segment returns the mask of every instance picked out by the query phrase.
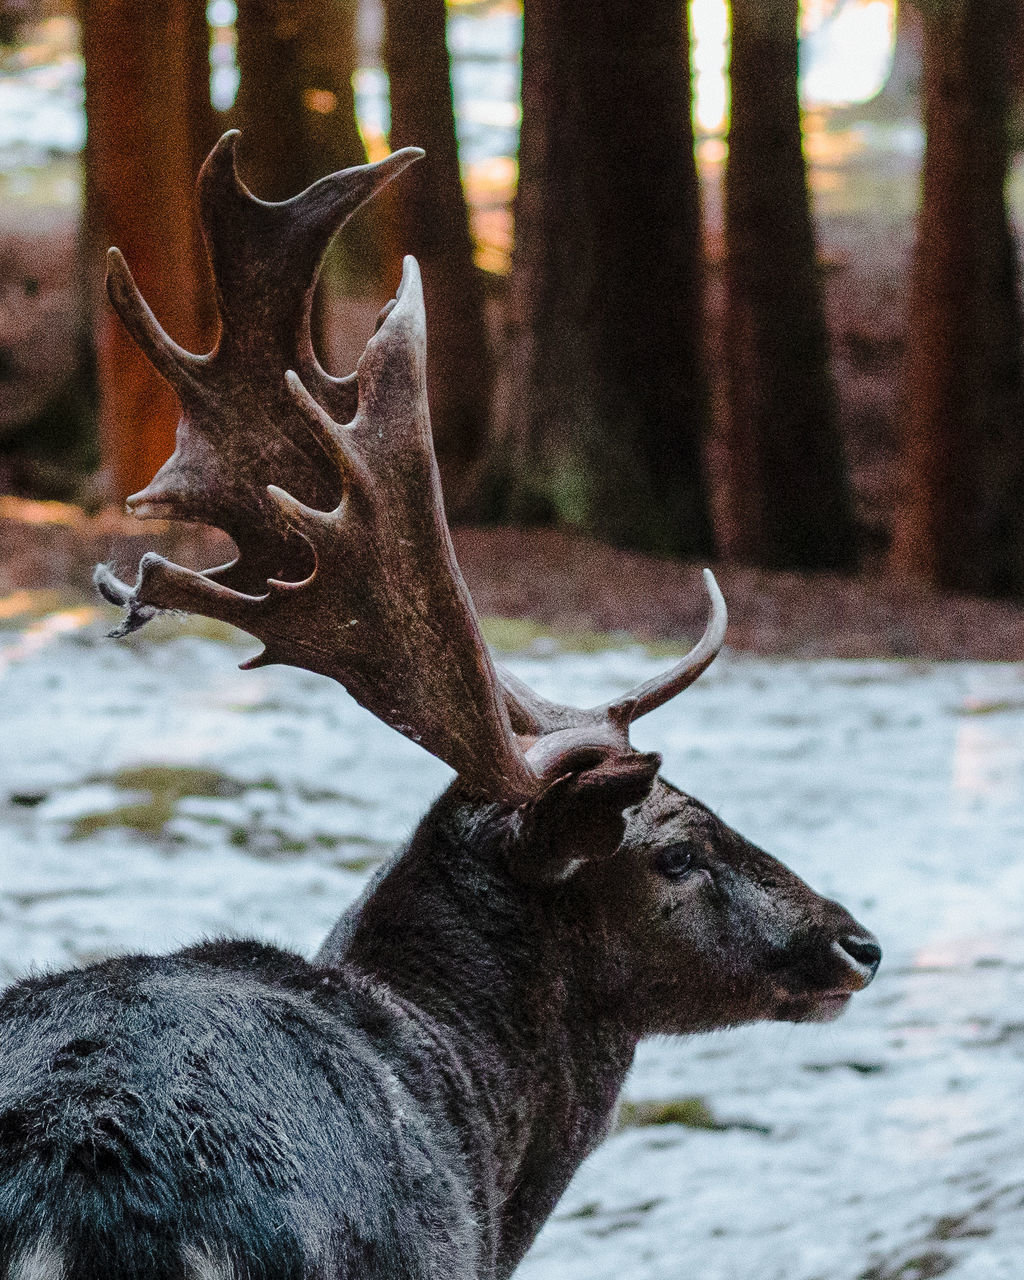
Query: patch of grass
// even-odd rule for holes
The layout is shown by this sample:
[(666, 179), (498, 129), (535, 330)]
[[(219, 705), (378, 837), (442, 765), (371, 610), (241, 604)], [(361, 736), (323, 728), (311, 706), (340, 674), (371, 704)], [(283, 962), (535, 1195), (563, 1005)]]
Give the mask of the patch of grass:
[(575, 1210), (571, 1212), (558, 1215), (560, 1220), (571, 1220), (592, 1218), (598, 1216), (602, 1210), (600, 1202), (594, 1201), (588, 1201)]
[(532, 619), (512, 618), (489, 616), (481, 619), (481, 629), (488, 645), (496, 651), (506, 653), (521, 653), (542, 648), (546, 651), (581, 653), (597, 653), (640, 643), (650, 657), (679, 657), (691, 646), (686, 636), (670, 641), (641, 641), (626, 632), (605, 632), (594, 630), (568, 630), (548, 626)]
[(950, 1255), (938, 1250), (929, 1250), (898, 1262), (884, 1262), (871, 1267), (859, 1275), (857, 1280), (931, 1280), (948, 1272), (955, 1265), (955, 1261)]
[(850, 1060), (842, 1061), (805, 1064), (803, 1069), (808, 1072), (824, 1074), (836, 1070), (849, 1070), (861, 1075), (872, 1075), (884, 1072), (886, 1068), (884, 1063)]
[[(298, 838), (277, 828), (265, 826), (258, 821), (249, 826), (239, 824), (231, 826), (228, 836), (229, 844), (256, 859), (273, 862), (304, 855), (318, 849), (334, 855), (329, 859), (332, 866), (359, 873), (378, 867), (390, 851), (390, 846), (379, 846), (371, 841), (320, 832), (308, 838)], [(218, 819), (205, 819), (214, 822)]]
[(969, 1213), (957, 1215), (945, 1215), (937, 1219), (930, 1234), (932, 1238), (938, 1241), (972, 1238), (984, 1238), (992, 1235), (992, 1228), (974, 1221)]
[[(249, 646), (254, 654), (259, 652), (259, 642), (243, 631), (225, 622), (193, 614), (165, 613), (156, 615), (142, 629), (120, 642), (136, 646), (158, 645), (186, 636), (209, 640), (235, 648)], [(111, 609), (112, 626), (120, 621), (123, 611)]]
[(308, 850), (307, 842), (286, 835), (280, 831), (257, 827), (233, 826), (228, 838), (231, 845), (256, 858), (273, 861), (303, 854)]
[(75, 841), (83, 840), (104, 830), (121, 828), (135, 831), (153, 838), (161, 834), (165, 825), (173, 815), (174, 805), (166, 803), (162, 797), (152, 797), (146, 801), (120, 806), (107, 810), (78, 817), (71, 823), (70, 838)]
[(983, 716), (1024, 710), (1024, 699), (1016, 698), (1008, 698), (988, 700), (978, 698), (966, 700), (956, 708), (956, 713), (963, 716)]
[(178, 804), (184, 797), (230, 798), (242, 795), (248, 789), (244, 784), (216, 770), (187, 766), (165, 765), (146, 765), (122, 769), (109, 777), (91, 778), (91, 782), (104, 782), (136, 797), (122, 805), (96, 813), (82, 815), (71, 824), (70, 836), (74, 840), (81, 840), (106, 829), (125, 828), (153, 837), (159, 836), (174, 815)]
[(352, 793), (339, 791), (334, 789), (313, 787), (300, 783), (296, 787), (296, 793), (302, 801), (312, 803), (327, 803), (334, 802), (343, 803), (357, 809), (366, 810), (373, 807), (372, 802), (365, 797)]
[(750, 1121), (739, 1119), (723, 1120), (715, 1116), (706, 1101), (697, 1096), (676, 1099), (638, 1102), (625, 1101), (620, 1104), (615, 1127), (616, 1131), (635, 1128), (677, 1125), (693, 1129), (716, 1131), (741, 1130), (765, 1135), (771, 1132), (770, 1127)]
[[(166, 825), (179, 815), (181, 802), (190, 798), (235, 799), (253, 791), (274, 791), (278, 785), (270, 778), (247, 783), (214, 769), (195, 766), (150, 764), (122, 769), (111, 775), (91, 777), (88, 782), (108, 785), (125, 794), (124, 803), (76, 818), (70, 825), (70, 839), (81, 840), (109, 829), (127, 829), (154, 840), (171, 837)], [(275, 861), (302, 856), (316, 850), (322, 851), (333, 865), (359, 873), (374, 869), (391, 851), (391, 845), (328, 831), (299, 837), (273, 824), (273, 818), (265, 814), (248, 815), (218, 812), (214, 806), (213, 811), (184, 812), (190, 821), (221, 829), (228, 844), (255, 859)], [(322, 792), (316, 798), (348, 798), (332, 792)], [(35, 795), (22, 798), (23, 805), (37, 803)]]
[(210, 798), (236, 798), (249, 789), (248, 785), (217, 770), (204, 767), (154, 764), (130, 767), (119, 770), (111, 777), (92, 781), (106, 781), (120, 789), (131, 791), (145, 791), (170, 795), (176, 801), (186, 796)]
[(621, 1208), (604, 1208), (598, 1201), (588, 1201), (573, 1211), (558, 1215), (558, 1220), (565, 1221), (590, 1219), (608, 1216), (618, 1219), (636, 1218), (653, 1210), (663, 1203), (663, 1199), (659, 1197)]
[(616, 1125), (617, 1130), (674, 1124), (696, 1129), (719, 1130), (729, 1127), (717, 1120), (705, 1101), (699, 1097), (688, 1097), (674, 1100), (637, 1102), (625, 1101), (620, 1104)]
[(691, 648), (695, 642), (692, 638), (680, 636), (671, 640), (646, 640), (640, 641), (645, 652), (650, 658), (663, 658), (679, 660)]
[(354, 854), (347, 856), (338, 856), (333, 861), (335, 866), (358, 874), (362, 874), (379, 867), (384, 860), (386, 853), (382, 852), (377, 854)]

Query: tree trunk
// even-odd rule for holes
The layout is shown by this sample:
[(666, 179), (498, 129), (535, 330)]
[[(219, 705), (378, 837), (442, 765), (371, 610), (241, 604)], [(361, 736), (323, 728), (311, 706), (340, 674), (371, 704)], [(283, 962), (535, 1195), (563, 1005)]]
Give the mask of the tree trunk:
[(1024, 146), (1024, 4), (1019, 0), (1014, 0), (1013, 4), (1014, 14), (1008, 46), (1009, 66), (1009, 120), (1011, 149), (1021, 150)]
[[(356, 120), (352, 79), (356, 66), (355, 35), (356, 0), (239, 0), (236, 26), (240, 84), (232, 119), (242, 133), (241, 164), (243, 176), (255, 193), (267, 200), (285, 200), (327, 173), (366, 163), (367, 156)], [(325, 274), (333, 292), (358, 294), (396, 285), (400, 272), (394, 229), (382, 202), (378, 200), (356, 213), (329, 253)]]
[(925, 11), (924, 78), (927, 143), (908, 317), (906, 380), (907, 406), (903, 437), (904, 493), (896, 517), (892, 558), (896, 571), (949, 587), (987, 593), (1024, 592), (1024, 518), (1021, 501), (1024, 451), (1021, 352), (1022, 328), (1015, 249), (1006, 210), (1008, 70), (1009, 37), (1014, 23), (1014, 0), (948, 0)]
[(239, 0), (236, 23), (239, 88), (231, 118), (241, 131), (240, 168), (247, 185), (263, 200), (280, 201), (295, 195), (311, 182), (313, 163), (305, 131), (304, 81), (302, 63), (302, 38), (313, 13), (310, 0)]
[(920, 96), (923, 36), (921, 13), (910, 0), (896, 0), (896, 27), (893, 60), (885, 85), (875, 99), (866, 105), (873, 115), (882, 118), (899, 119), (914, 105)]
[(475, 513), (476, 474), (487, 435), (492, 368), (485, 318), (482, 275), (475, 265), (457, 147), (446, 33), (445, 0), (385, 0), (385, 55), (390, 81), (392, 148), (415, 145), (425, 148), (426, 157), (405, 175), (394, 193), (400, 249), (417, 257), (421, 266), (428, 321), (428, 384), (433, 428), (449, 514), (460, 519)]
[(797, 84), (797, 0), (734, 0), (732, 7), (731, 122), (725, 184), (725, 284), (726, 448), (729, 469), (726, 544), (731, 555), (772, 568), (848, 569), (854, 561), (854, 532), (838, 425), (814, 235), (809, 206)]
[(211, 339), (212, 300), (194, 200), (195, 177), (215, 134), (209, 95), (209, 37), (203, 5), (196, 0), (156, 0), (142, 7), (127, 0), (81, 0), (88, 128), (86, 163), (88, 273), (93, 294), (100, 402), (100, 442), (113, 493), (119, 499), (144, 486), (173, 449), (178, 409), (171, 389), (152, 369), (100, 296), (101, 254), (112, 243), (121, 248), (142, 291), (162, 324), (182, 345), (202, 350)]
[(707, 408), (701, 313), (702, 287), (699, 198), (693, 150), (688, 39), (684, 12), (676, 0), (612, 0), (596, 8), (579, 0), (526, 0), (523, 64), (523, 114), (506, 355), (497, 400), (502, 512), (514, 518), (557, 522), (585, 529), (616, 543), (680, 555), (707, 555), (712, 547), (702, 454)]

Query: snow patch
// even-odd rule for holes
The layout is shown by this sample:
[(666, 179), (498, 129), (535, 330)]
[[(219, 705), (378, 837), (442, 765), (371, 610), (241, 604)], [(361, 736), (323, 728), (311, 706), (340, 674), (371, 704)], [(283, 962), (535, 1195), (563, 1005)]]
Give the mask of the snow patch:
[[(1024, 1244), (1024, 1162), (1019, 1138), (1024, 1049), (1024, 669), (1015, 665), (768, 661), (725, 655), (680, 701), (645, 718), (633, 732), (637, 748), (662, 751), (665, 773), (850, 910), (881, 939), (886, 956), (876, 982), (828, 1027), (773, 1025), (642, 1045), (626, 1094), (635, 1104), (699, 1099), (694, 1110), (724, 1123), (698, 1128), (669, 1123), (622, 1129), (584, 1165), (518, 1274), (525, 1280), (882, 1280), (943, 1274), (962, 1280), (1018, 1277)], [(444, 766), (373, 719), (330, 682), (283, 667), (237, 672), (229, 647), (204, 639), (118, 645), (91, 635), (58, 638), (0, 675), (0, 973), (4, 978), (124, 950), (162, 950), (215, 933), (253, 934), (311, 953), (384, 856), (400, 844), (450, 775)], [(593, 654), (521, 658), (509, 664), (544, 695), (584, 705), (605, 701), (664, 666), (636, 647)]]

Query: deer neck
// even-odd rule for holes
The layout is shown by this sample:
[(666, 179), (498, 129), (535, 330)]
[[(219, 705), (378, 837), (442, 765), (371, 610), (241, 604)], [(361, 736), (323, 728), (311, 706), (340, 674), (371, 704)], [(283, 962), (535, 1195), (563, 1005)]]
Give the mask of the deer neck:
[(447, 1095), (442, 1105), (454, 1110), (480, 1182), (480, 1197), (500, 1220), (496, 1249), (497, 1275), (507, 1275), (523, 1255), (580, 1163), (605, 1134), (639, 1037), (625, 1028), (601, 979), (600, 962), (571, 923), (562, 929), (551, 918), (549, 902), (512, 884), (497, 859), (482, 857), (468, 830), (427, 817), (408, 850), (367, 901), (354, 928), (346, 959), (389, 989), (435, 1044)]

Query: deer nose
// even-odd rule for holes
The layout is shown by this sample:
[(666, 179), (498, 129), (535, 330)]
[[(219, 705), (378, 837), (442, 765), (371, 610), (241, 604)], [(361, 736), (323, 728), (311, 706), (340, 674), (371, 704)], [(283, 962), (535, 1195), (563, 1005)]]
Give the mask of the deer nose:
[(882, 951), (877, 941), (869, 935), (849, 935), (839, 940), (838, 945), (839, 949), (860, 968), (867, 971), (865, 980), (869, 982), (877, 970), (882, 957)]

